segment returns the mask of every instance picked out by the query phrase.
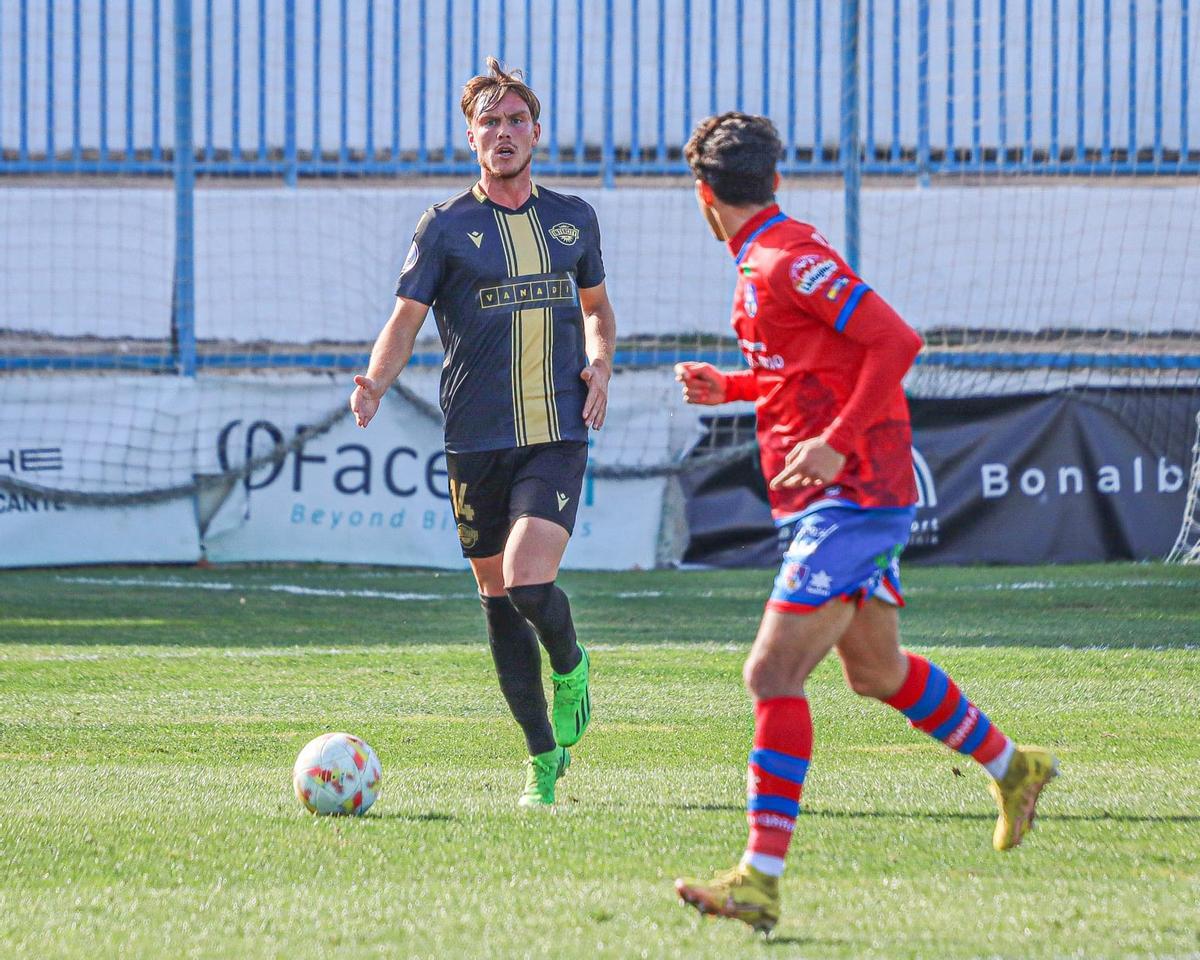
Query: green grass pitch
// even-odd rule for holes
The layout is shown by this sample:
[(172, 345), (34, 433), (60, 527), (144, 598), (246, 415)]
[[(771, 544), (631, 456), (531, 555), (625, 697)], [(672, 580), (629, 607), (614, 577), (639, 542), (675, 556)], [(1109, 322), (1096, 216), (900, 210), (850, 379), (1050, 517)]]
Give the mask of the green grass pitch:
[[(1057, 751), (1064, 773), (1043, 795), (1037, 829), (1022, 848), (1000, 856), (989, 847), (994, 811), (978, 767), (910, 729), (899, 714), (847, 692), (835, 662), (823, 663), (808, 687), (817, 729), (814, 758), (784, 885), (784, 918), (769, 941), (734, 923), (705, 921), (676, 902), (671, 878), (731, 865), (744, 845), (743, 792), (752, 721), (739, 670), (771, 579), (770, 571), (564, 574), (582, 637), (593, 650), (595, 724), (577, 749), (555, 813), (522, 814), (513, 803), (523, 780), (521, 744), (495, 683), (469, 575), (362, 567), (112, 568), (0, 573), (0, 951), (5, 956), (104, 957), (998, 957), (1002, 958), (1200, 956), (1200, 569), (1118, 564), (1104, 567), (906, 570), (905, 642), (941, 663), (1007, 733)], [(383, 795), (366, 818), (315, 819), (290, 794), (292, 759), (310, 737), (339, 728), (366, 737), (384, 762)]]

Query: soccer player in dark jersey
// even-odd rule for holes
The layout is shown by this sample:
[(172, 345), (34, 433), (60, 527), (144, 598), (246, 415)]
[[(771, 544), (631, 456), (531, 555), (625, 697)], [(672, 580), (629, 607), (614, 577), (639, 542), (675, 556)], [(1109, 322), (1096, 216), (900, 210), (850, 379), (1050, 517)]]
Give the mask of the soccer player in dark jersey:
[(795, 529), (743, 671), (754, 705), (755, 731), (748, 772), (749, 843), (739, 865), (708, 880), (676, 880), (678, 895), (701, 911), (742, 920), (766, 931), (779, 919), (778, 881), (794, 827), (812, 746), (812, 723), (803, 683), (832, 648), (837, 651), (850, 689), (896, 708), (915, 726), (986, 767), (1000, 812), (992, 842), (998, 851), (1017, 845), (1032, 824), (1038, 793), (1057, 772), (1057, 761), (1044, 749), (1015, 746), (936, 664), (899, 646), (898, 609), (904, 604), (898, 563), (916, 510), (910, 421), (901, 381), (921, 347), (920, 337), (852, 270), (814, 227), (784, 215), (775, 202), (781, 145), (774, 127), (766, 117), (728, 113), (702, 121), (684, 148), (704, 218), (733, 256), (736, 278), (732, 323), (749, 369), (727, 374), (706, 363), (686, 362), (675, 368), (687, 401), (698, 405), (750, 399), (756, 404), (758, 445), (774, 519)]
[[(373, 348), (366, 376), (356, 376), (350, 405), (360, 427), (368, 426), (384, 394), (408, 362), (418, 332), (431, 305), (446, 355), (441, 380), (449, 488), (461, 546), (476, 578), (500, 688), (525, 737), (529, 758), (521, 806), (538, 807), (554, 804), (556, 780), (568, 769), (568, 748), (581, 738), (590, 720), (589, 657), (577, 640), (567, 597), (554, 581), (575, 520), (587, 456), (588, 431), (604, 425), (616, 324), (606, 290), (596, 214), (585, 201), (533, 184), (529, 165), (540, 135), (540, 102), (518, 71), (504, 72), (495, 58), (488, 57), (488, 75), (474, 77), (465, 86), (461, 101), (470, 145), (481, 166), (477, 184), (426, 211), (419, 222), (398, 282), (396, 305)], [(554, 694), (550, 720), (542, 686), (539, 638), (551, 663)]]

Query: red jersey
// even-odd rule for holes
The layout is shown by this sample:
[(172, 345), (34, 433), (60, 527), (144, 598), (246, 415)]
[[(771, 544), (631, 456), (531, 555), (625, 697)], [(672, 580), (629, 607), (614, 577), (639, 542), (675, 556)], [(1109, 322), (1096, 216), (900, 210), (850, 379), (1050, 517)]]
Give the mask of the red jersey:
[(738, 272), (731, 322), (750, 370), (728, 375), (726, 398), (755, 400), (761, 465), (768, 482), (784, 468), (786, 454), (801, 440), (820, 436), (847, 459), (842, 471), (831, 485), (769, 490), (772, 513), (777, 520), (795, 515), (819, 498), (834, 497), (865, 507), (906, 507), (917, 501), (911, 454), (911, 424), (901, 382), (922, 344), (920, 337), (846, 265), (815, 227), (786, 217), (774, 204), (752, 217), (729, 243)]

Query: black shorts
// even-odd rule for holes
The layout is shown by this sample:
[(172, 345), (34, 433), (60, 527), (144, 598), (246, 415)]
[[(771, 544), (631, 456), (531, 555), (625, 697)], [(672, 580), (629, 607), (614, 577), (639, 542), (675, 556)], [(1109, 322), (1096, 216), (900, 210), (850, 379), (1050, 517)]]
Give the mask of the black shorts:
[(529, 516), (548, 520), (565, 528), (569, 535), (573, 530), (587, 461), (588, 447), (586, 441), (559, 441), (501, 450), (446, 454), (452, 504), (464, 557), (479, 558), (493, 556), (503, 551), (512, 524), (520, 517)]

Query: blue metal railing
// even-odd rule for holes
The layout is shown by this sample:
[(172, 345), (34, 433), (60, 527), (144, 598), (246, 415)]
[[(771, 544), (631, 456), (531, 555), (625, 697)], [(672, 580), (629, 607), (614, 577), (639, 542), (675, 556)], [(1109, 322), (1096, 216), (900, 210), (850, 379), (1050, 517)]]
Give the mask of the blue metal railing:
[[(681, 146), (700, 115), (736, 107), (774, 116), (786, 145), (784, 173), (840, 174), (846, 169), (836, 49), (845, 8), (859, 8), (861, 106), (857, 140), (863, 175), (1020, 174), (1200, 174), (1200, 155), (1191, 144), (1190, 54), (1200, 41), (1189, 0), (1084, 1), (878, 0), (852, 4), (840, 0), (508, 0), (483, 19), (477, 0), (196, 0), (188, 23), (197, 83), (193, 114), (196, 174), (297, 178), (334, 175), (469, 174), (474, 168), (456, 108), (460, 87), (489, 50), (521, 58), (549, 107), (539, 165), (543, 174), (603, 176), (686, 173)], [(173, 107), (174, 42), (161, 25), (165, 0), (11, 0), (0, 5), (0, 173), (173, 174), (174, 137), (163, 115)]]

